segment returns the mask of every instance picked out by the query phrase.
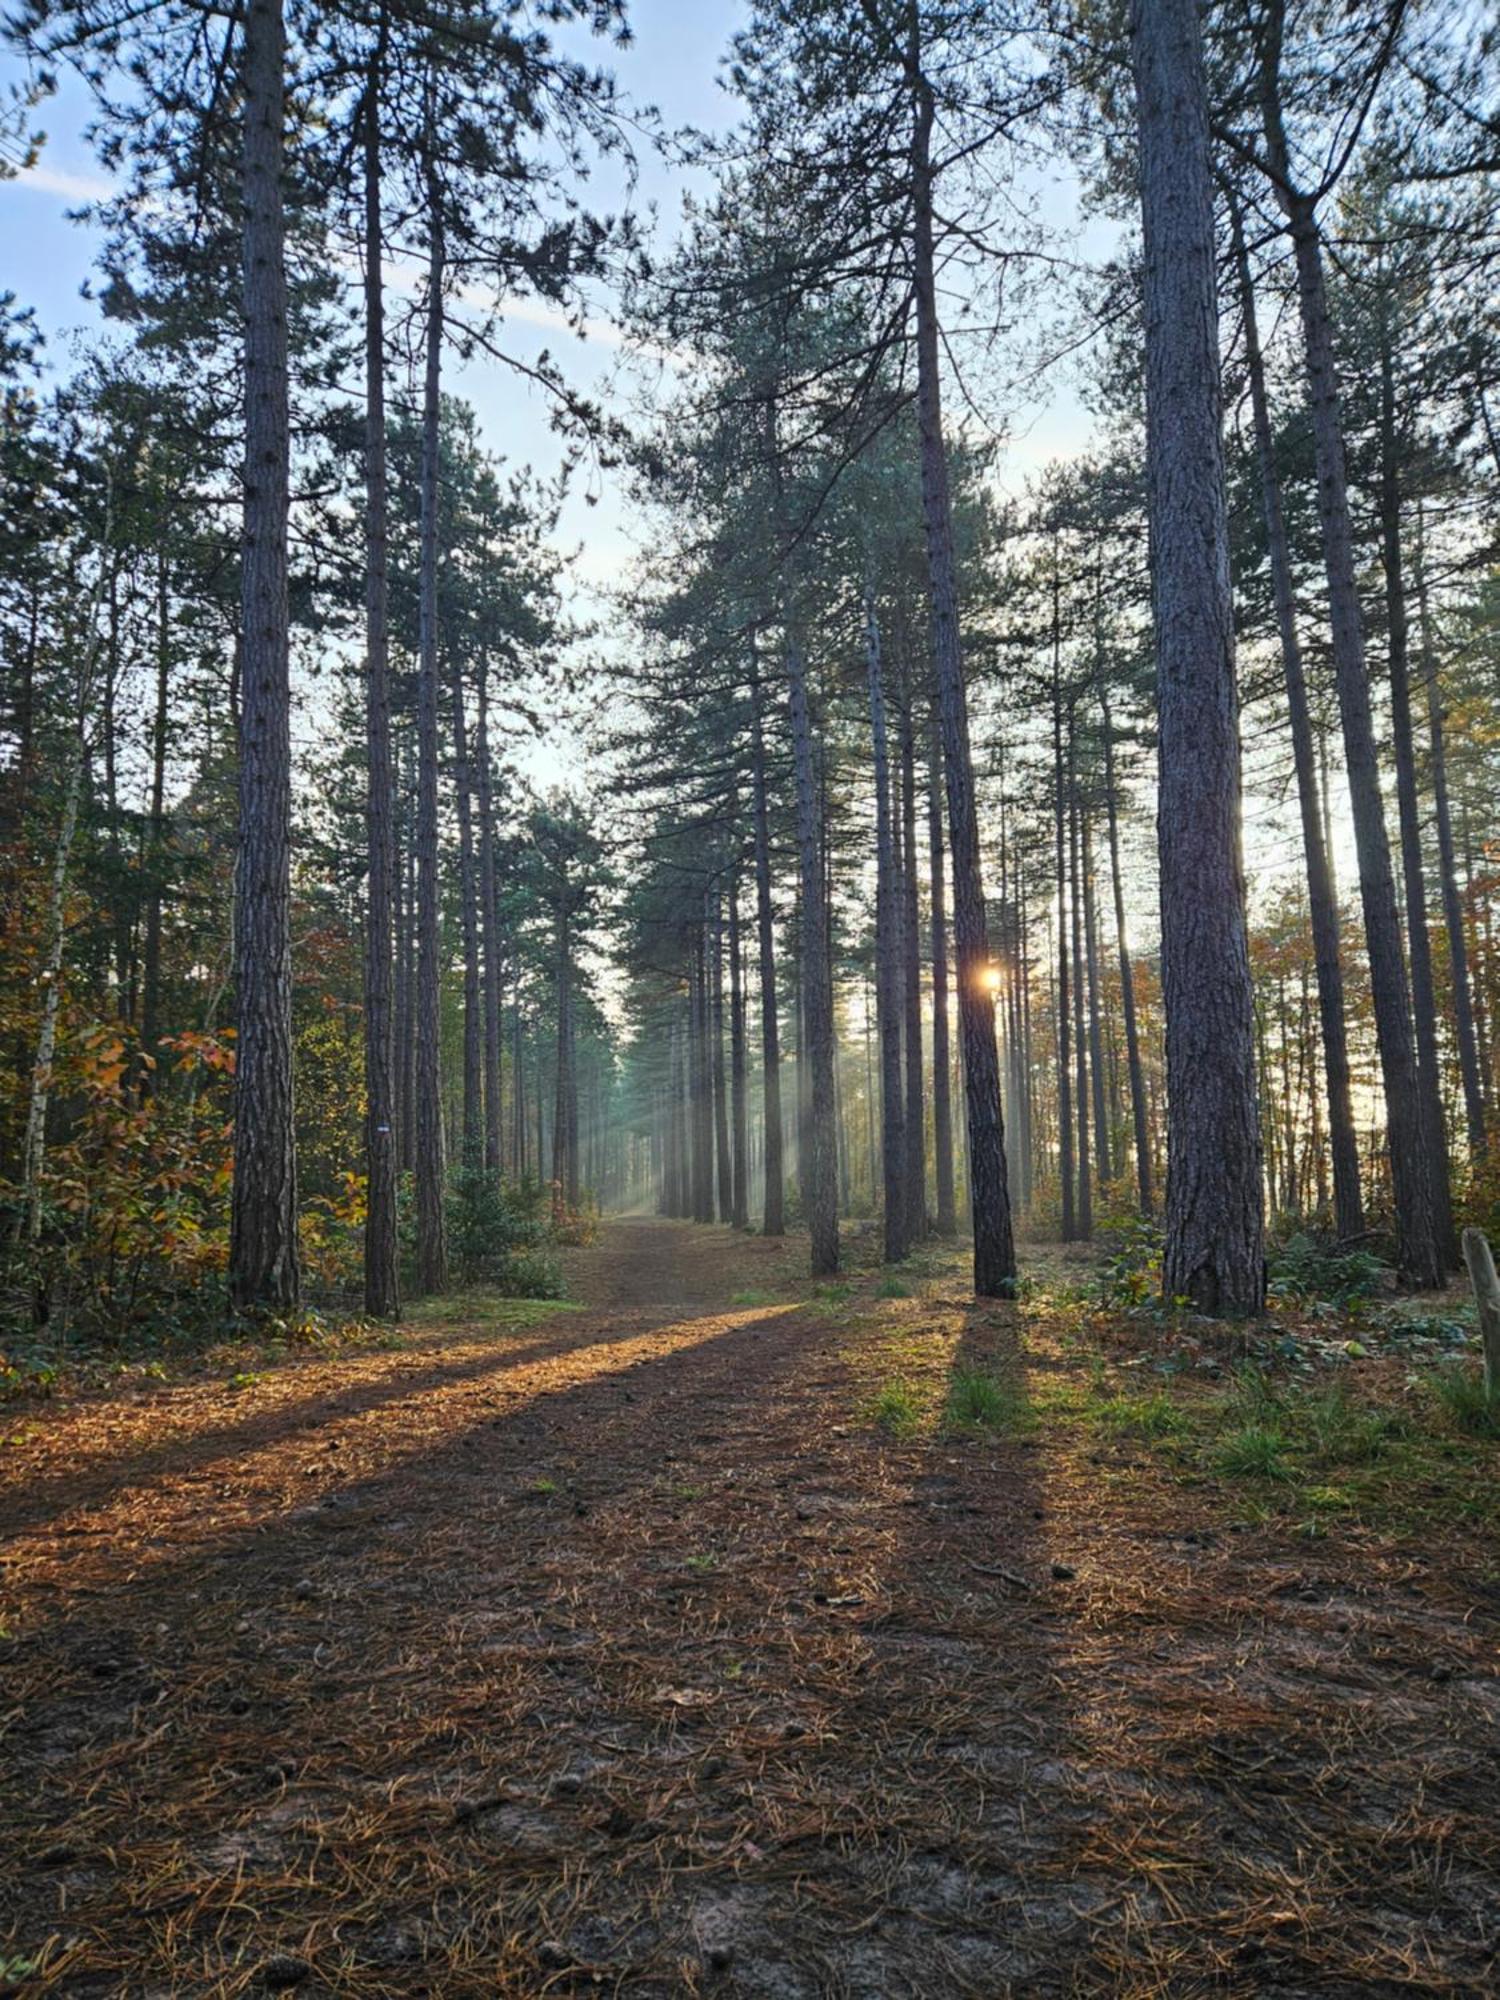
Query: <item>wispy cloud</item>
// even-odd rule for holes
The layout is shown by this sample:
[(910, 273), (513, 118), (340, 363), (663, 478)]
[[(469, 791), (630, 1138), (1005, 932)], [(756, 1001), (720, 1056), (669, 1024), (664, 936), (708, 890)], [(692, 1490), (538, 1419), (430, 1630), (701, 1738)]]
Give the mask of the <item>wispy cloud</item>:
[(89, 202), (108, 200), (116, 191), (113, 183), (101, 177), (65, 173), (41, 163), (21, 169), (10, 184), (68, 201)]

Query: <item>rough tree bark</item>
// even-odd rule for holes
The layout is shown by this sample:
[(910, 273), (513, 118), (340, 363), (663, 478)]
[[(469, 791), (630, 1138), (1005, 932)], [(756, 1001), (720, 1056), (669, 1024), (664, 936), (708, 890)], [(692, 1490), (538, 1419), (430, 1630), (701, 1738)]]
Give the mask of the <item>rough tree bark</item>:
[(1393, 341), (1389, 324), (1381, 324), (1379, 452), (1379, 519), (1381, 558), (1385, 586), (1392, 745), (1395, 764), (1408, 956), (1417, 1058), (1417, 1084), (1435, 1228), (1447, 1262), (1457, 1264), (1458, 1252), (1451, 1201), (1447, 1131), (1443, 1104), (1437, 1009), (1427, 908), (1409, 671), (1409, 627), (1402, 535)]
[(499, 1177), (503, 1159), (502, 1035), (501, 996), (503, 965), (495, 843), (493, 776), (488, 727), (488, 660), (482, 659), (479, 665), (475, 754), (478, 766), (480, 878), (484, 984), (484, 1066), (485, 1166), (492, 1176)]
[(1444, 712), (1431, 626), (1421, 514), (1419, 509), (1416, 579), (1423, 672), (1426, 690), (1430, 770), (1439, 853), (1439, 869), (1452, 984), (1455, 1030), (1464, 1099), (1468, 1145), (1473, 1159), (1483, 1158), (1487, 1149), (1486, 1119), (1462, 898), (1459, 889), (1451, 805), (1447, 779)]
[(394, 1125), (393, 889), (396, 861), (391, 754), (388, 640), (388, 492), (386, 447), (384, 303), (382, 273), (383, 236), (380, 183), (379, 65), (372, 63), (364, 105), (364, 276), (366, 404), (365, 420), (366, 810), (367, 890), (364, 972), (365, 1143), (367, 1186), (364, 1249), (364, 1307), (372, 1317), (393, 1317), (399, 1310), (397, 1184)]
[(1101, 684), (1101, 703), (1105, 760), (1106, 808), (1112, 895), (1122, 990), (1122, 1004), (1136, 1164), (1137, 1195), (1141, 1214), (1149, 1218), (1155, 1210), (1148, 1115), (1133, 978), (1133, 969), (1128, 944), (1119, 839), (1114, 740), (1108, 697)]
[(913, 286), (916, 317), (917, 415), (924, 524), (927, 546), (937, 693), (942, 728), (953, 879), (959, 1017), (965, 1087), (976, 1294), (1012, 1297), (1017, 1276), (1005, 1155), (995, 1025), (961, 636), (947, 461), (942, 419), (934, 237), (933, 90), (920, 65), (920, 49), (912, 51), (909, 68), (915, 103), (912, 154)]
[(749, 1228), (749, 1164), (748, 1157), (746, 1017), (739, 902), (740, 890), (738, 863), (730, 881), (729, 900), (728, 945), (730, 964), (730, 1109), (732, 1149), (732, 1224), (739, 1229)]
[(414, 1171), (416, 1190), (416, 1279), (421, 1292), (441, 1292), (448, 1282), (445, 1200), (444, 1134), (441, 1092), (441, 958), (438, 829), (439, 687), (437, 579), (439, 532), (440, 401), (445, 249), (441, 195), (434, 170), (428, 169), (429, 259), (422, 431), (418, 686), (417, 690), (418, 780), (416, 858), (417, 961), (415, 979)]
[[(813, 1277), (836, 1273), (839, 1263), (835, 1134), (833, 1001), (820, 835), (820, 815), (805, 657), (795, 630), (786, 633), (785, 659), (792, 744), (802, 922), (801, 993), (809, 1087), (805, 1136), (799, 1159), (799, 1180), (810, 1237), (810, 1266)], [(799, 1047), (799, 1074), (805, 1047)]]
[(1359, 1237), (1364, 1227), (1357, 1138), (1352, 1109), (1338, 910), (1324, 832), (1315, 745), (1297, 621), (1288, 541), (1276, 462), (1252, 279), (1238, 203), (1231, 196), (1230, 215), (1273, 590), (1292, 738), (1319, 1003), (1333, 1181), (1335, 1230), (1342, 1240)]
[(751, 654), (753, 816), (760, 999), (762, 1038), (764, 1183), (762, 1233), (769, 1238), (784, 1235), (784, 1141), (774, 926), (771, 884), (769, 817), (762, 686), (757, 659)]
[(905, 1114), (901, 1058), (901, 1005), (898, 987), (896, 939), (898, 926), (888, 737), (880, 636), (872, 586), (865, 591), (865, 633), (876, 813), (876, 909), (875, 976), (877, 1029), (880, 1057), (881, 1143), (884, 1255), (887, 1262), (900, 1261), (907, 1252)]
[(942, 815), (943, 780), (939, 723), (935, 703), (930, 716), (928, 790), (933, 1018), (932, 1041), (933, 1110), (937, 1233), (945, 1238), (957, 1233), (951, 1102), (947, 930)]
[(1130, 17), (1131, 55), (1137, 101), (1145, 259), (1147, 442), (1160, 731), (1159, 857), (1169, 1116), (1163, 1288), (1209, 1313), (1254, 1314), (1264, 1306), (1261, 1136), (1256, 1092), (1253, 1010), (1240, 849), (1240, 760), (1220, 411), (1216, 262), (1206, 94), (1196, 0), (1135, 0)]
[(229, 1264), (230, 1302), (240, 1312), (283, 1314), (297, 1309), (300, 1288), (293, 1084), (290, 865), (291, 787), (288, 562), (290, 436), (284, 192), (285, 29), (280, 0), (248, 0), (243, 55), (243, 299), (245, 323), (245, 468), (240, 665), (239, 810), (234, 919), (236, 1054), (234, 1157)]

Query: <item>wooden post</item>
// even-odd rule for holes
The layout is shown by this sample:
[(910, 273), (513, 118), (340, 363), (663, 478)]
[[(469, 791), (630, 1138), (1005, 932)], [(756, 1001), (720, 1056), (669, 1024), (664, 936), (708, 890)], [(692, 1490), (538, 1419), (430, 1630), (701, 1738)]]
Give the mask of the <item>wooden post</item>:
[(1480, 1230), (1468, 1226), (1462, 1232), (1462, 1249), (1476, 1300), (1483, 1345), (1484, 1384), (1486, 1400), (1491, 1403), (1500, 1398), (1500, 1284), (1488, 1241)]

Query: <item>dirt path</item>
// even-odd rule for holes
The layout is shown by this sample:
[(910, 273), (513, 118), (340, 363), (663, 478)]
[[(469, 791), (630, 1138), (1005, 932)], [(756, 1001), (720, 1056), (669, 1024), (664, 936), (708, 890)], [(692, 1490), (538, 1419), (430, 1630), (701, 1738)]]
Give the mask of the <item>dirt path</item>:
[(1500, 1864), (1496, 1618), (1441, 1561), (1367, 1555), (1356, 1575), (1263, 1529), (1208, 1531), (1146, 1469), (1038, 1441), (889, 1443), (858, 1417), (840, 1315), (793, 1283), (792, 1251), (717, 1231), (635, 1220), (574, 1259), (582, 1309), (515, 1332), (436, 1330), (419, 1347), (290, 1365), (228, 1394), (220, 1381), (42, 1413), (0, 1460), (5, 1596), (0, 1991), (109, 1995), (489, 1996), (584, 1992), (806, 1996), (1149, 1994), (1470, 1995), (1494, 1991)]

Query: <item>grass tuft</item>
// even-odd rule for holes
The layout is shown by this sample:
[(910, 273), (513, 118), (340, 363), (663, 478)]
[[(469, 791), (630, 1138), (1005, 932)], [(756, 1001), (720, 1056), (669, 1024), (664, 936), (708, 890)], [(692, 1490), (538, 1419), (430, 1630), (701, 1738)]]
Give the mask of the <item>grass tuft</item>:
[(922, 1415), (920, 1400), (910, 1384), (902, 1378), (894, 1378), (882, 1384), (870, 1401), (869, 1414), (872, 1421), (888, 1435), (895, 1438), (906, 1438), (915, 1434), (920, 1427)]
[(1283, 1480), (1291, 1476), (1284, 1459), (1285, 1439), (1280, 1429), (1262, 1424), (1243, 1424), (1221, 1439), (1214, 1455), (1215, 1469), (1225, 1476)]
[(1013, 1431), (1024, 1426), (1031, 1415), (1025, 1397), (1015, 1386), (994, 1374), (980, 1369), (956, 1369), (949, 1384), (945, 1414), (947, 1423), (953, 1428)]
[(1487, 1397), (1482, 1375), (1462, 1366), (1455, 1365), (1435, 1371), (1432, 1377), (1433, 1390), (1444, 1413), (1454, 1427), (1471, 1435), (1486, 1437), (1500, 1436), (1500, 1399)]

